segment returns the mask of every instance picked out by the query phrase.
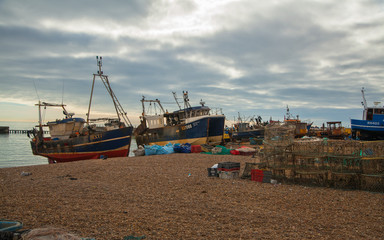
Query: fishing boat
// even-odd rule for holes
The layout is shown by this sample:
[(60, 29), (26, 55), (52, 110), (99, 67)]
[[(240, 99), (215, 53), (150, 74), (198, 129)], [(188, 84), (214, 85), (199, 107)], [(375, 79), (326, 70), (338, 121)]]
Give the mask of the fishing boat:
[[(47, 157), (49, 163), (69, 162), (74, 161), (90, 159), (121, 157), (128, 156), (129, 152), (133, 127), (125, 112), (111, 88), (109, 81), (108, 76), (103, 74), (102, 67), (102, 57), (96, 57), (98, 69), (97, 74), (93, 74), (93, 78), (90, 99), (88, 108), (87, 119), (73, 117), (74, 113), (68, 112), (64, 104), (47, 103), (39, 101), (37, 105), (39, 112), (39, 125), (27, 134), (32, 138), (31, 145), (33, 154)], [(117, 116), (116, 118), (99, 118), (91, 119), (90, 115), (92, 99), (96, 78), (100, 78), (113, 101)], [(44, 124), (42, 118), (42, 110), (48, 108), (62, 108), (64, 116), (63, 119), (48, 122)], [(49, 128), (49, 135), (45, 136), (46, 128)]]
[(299, 115), (296, 116), (296, 118), (291, 114), (288, 105), (286, 108), (286, 113), (284, 117), (284, 124), (288, 125), (292, 125), (295, 126), (295, 137), (298, 138), (305, 136), (309, 131), (313, 123), (313, 122), (311, 123), (305, 122), (299, 119)]
[[(173, 95), (180, 109), (172, 112), (165, 111), (159, 99), (152, 100), (148, 100), (143, 96), (142, 101), (141, 99), (143, 111), (140, 117), (141, 124), (135, 130), (134, 135), (136, 139), (137, 145), (154, 145), (154, 144), (162, 146), (171, 143), (173, 144), (178, 143), (182, 144), (187, 143), (194, 145), (209, 144), (213, 145), (222, 143), (223, 139), (225, 118), (224, 114), (213, 114), (208, 106), (203, 105), (206, 104), (201, 101), (199, 106), (192, 107), (189, 102), (188, 92), (183, 92), (183, 99), (184, 107), (181, 107), (174, 91)], [(149, 104), (149, 108), (159, 110), (150, 115), (145, 106)]]
[(250, 141), (251, 138), (257, 138), (262, 139), (264, 136), (264, 132), (265, 128), (262, 122), (262, 120), (260, 116), (256, 118), (254, 117), (250, 118), (250, 120), (244, 119), (240, 117), (240, 113), (237, 114), (239, 114), (237, 123), (235, 123), (231, 135), (232, 140), (237, 141)]
[(351, 119), (352, 137), (356, 139), (367, 140), (384, 140), (384, 106), (380, 106), (381, 102), (374, 102), (374, 106), (368, 107), (365, 97), (365, 91), (363, 87), (361, 91), (362, 93), (362, 97), (363, 99), (362, 104), (364, 108), (363, 111), (363, 115), (362, 120), (355, 119)]

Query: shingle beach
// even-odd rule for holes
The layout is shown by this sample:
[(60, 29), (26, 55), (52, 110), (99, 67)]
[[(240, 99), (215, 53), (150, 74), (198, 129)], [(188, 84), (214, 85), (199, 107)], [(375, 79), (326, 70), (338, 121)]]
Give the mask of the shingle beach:
[(107, 239), (122, 239), (127, 236), (145, 236), (145, 239), (384, 239), (384, 194), (364, 191), (349, 191), (329, 188), (311, 187), (296, 185), (259, 183), (246, 179), (224, 179), (208, 177), (207, 169), (218, 162), (241, 162), (241, 174), (246, 162), (256, 162), (255, 158), (248, 156), (192, 154), (172, 154), (166, 155), (90, 160), (67, 163), (35, 166), (6, 168), (0, 169), (0, 214), (3, 219), (23, 221), (24, 229), (34, 229), (47, 226), (58, 227), (84, 238)]

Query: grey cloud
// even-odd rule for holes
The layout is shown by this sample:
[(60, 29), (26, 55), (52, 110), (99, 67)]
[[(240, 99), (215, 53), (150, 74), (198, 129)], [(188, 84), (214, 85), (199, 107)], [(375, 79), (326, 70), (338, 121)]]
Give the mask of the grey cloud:
[[(154, 1), (118, 1), (106, 2), (100, 1), (24, 2), (2, 1), (0, 9), (0, 50), (2, 54), (0, 60), (3, 78), (0, 82), (0, 88), (7, 90), (0, 93), (1, 98), (13, 97), (31, 100), (36, 98), (33, 83), (38, 87), (40, 97), (61, 100), (62, 88), (64, 82), (64, 101), (87, 107), (92, 76), (97, 69), (94, 55), (104, 56), (104, 73), (110, 76), (111, 84), (122, 105), (138, 114), (129, 118), (138, 119), (141, 95), (151, 92), (147, 97), (173, 102), (171, 91), (175, 91), (180, 95), (182, 90), (189, 90), (192, 104), (197, 104), (202, 98), (209, 106), (222, 108), (230, 120), (240, 112), (246, 115), (262, 115), (264, 119), (271, 117), (283, 119), (287, 103), (294, 113), (306, 118), (315, 118), (319, 121), (340, 119), (348, 123), (350, 117), (360, 117), (361, 87), (366, 87), (370, 101), (383, 100), (383, 91), (377, 86), (384, 74), (382, 68), (384, 59), (382, 33), (373, 36), (367, 45), (357, 45), (353, 37), (356, 31), (376, 30), (381, 23), (375, 22), (363, 22), (338, 30), (324, 24), (320, 19), (334, 16), (342, 7), (343, 3), (331, 4), (299, 2), (300, 7), (294, 2), (283, 4), (264, 13), (257, 12), (241, 19), (243, 24), (236, 28), (224, 26), (213, 34), (186, 37), (180, 34), (173, 36), (183, 44), (160, 43), (157, 39), (148, 40), (131, 37), (115, 37), (85, 33), (70, 33), (60, 29), (50, 30), (32, 25), (44, 19), (63, 20), (63, 25), (70, 20), (81, 20), (139, 27), (145, 27), (153, 14), (165, 14), (169, 3)], [(182, 56), (194, 55), (205, 56), (223, 66), (234, 68), (242, 72), (243, 76), (234, 79), (208, 65), (178, 59)], [(193, 1), (183, 2), (172, 8), (174, 14), (187, 15), (197, 9)], [(100, 106), (106, 103), (102, 88), (97, 88), (95, 99)], [(298, 101), (308, 102), (305, 107), (290, 105)], [(282, 68), (282, 72), (272, 71), (274, 66)], [(230, 87), (217, 87), (222, 83)]]
[(120, 0), (107, 1), (97, 0), (96, 1), (90, 0), (78, 1), (74, 0), (64, 1), (47, 1), (38, 0), (34, 1), (2, 1), (0, 11), (3, 16), (2, 21), (17, 23), (26, 23), (23, 21), (28, 21), (32, 20), (32, 23), (39, 19), (50, 19), (63, 20), (63, 24), (74, 19), (90, 19), (95, 22), (95, 24), (115, 19), (118, 19), (122, 21), (127, 20), (137, 22), (146, 17), (150, 8), (154, 1), (148, 0), (150, 1), (132, 0), (128, 1)]

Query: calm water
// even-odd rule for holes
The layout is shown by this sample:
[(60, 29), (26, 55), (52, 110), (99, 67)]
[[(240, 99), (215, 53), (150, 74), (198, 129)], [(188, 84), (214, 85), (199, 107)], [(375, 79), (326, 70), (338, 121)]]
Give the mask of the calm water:
[[(30, 140), (26, 134), (0, 134), (0, 168), (23, 166), (37, 165), (48, 164), (47, 158), (42, 157), (33, 155), (30, 145)], [(6, 122), (0, 121), (0, 126), (8, 126), (12, 130), (30, 130), (38, 123), (28, 122)], [(136, 141), (132, 138), (130, 152), (129, 156), (134, 156), (131, 150), (135, 150), (137, 148)]]

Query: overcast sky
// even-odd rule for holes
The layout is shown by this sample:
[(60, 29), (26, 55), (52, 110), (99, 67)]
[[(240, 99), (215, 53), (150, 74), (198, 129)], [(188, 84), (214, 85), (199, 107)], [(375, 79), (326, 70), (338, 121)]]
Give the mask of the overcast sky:
[[(359, 0), (339, 1), (329, 0), (307, 1), (285, 0), (280, 1), (230, 0), (138, 0), (104, 1), (86, 0), (80, 1), (0, 0), (0, 120), (25, 121), (37, 121), (37, 108), (33, 105), (40, 101), (66, 103), (69, 111), (75, 112), (77, 117), (84, 117), (87, 111), (93, 74), (97, 71), (96, 56), (103, 56), (103, 71), (108, 75), (114, 92), (134, 125), (138, 123), (143, 95), (148, 99), (159, 99), (166, 103), (174, 102), (172, 92), (176, 91), (180, 98), (183, 90), (188, 90), (191, 105), (198, 105), (202, 98), (210, 108), (221, 108), (227, 119), (232, 120), (240, 113), (241, 117), (261, 116), (265, 120), (283, 120), (287, 104), (294, 116), (299, 115), (302, 120), (314, 121), (318, 125), (328, 121), (342, 121), (344, 126), (350, 126), (350, 118), (362, 118), (361, 87), (365, 87), (367, 101), (370, 106), (375, 100), (384, 103), (384, 0)], [(113, 106), (100, 82), (96, 90), (91, 114), (113, 114)], [(163, 104), (170, 112), (178, 107), (174, 104)]]

